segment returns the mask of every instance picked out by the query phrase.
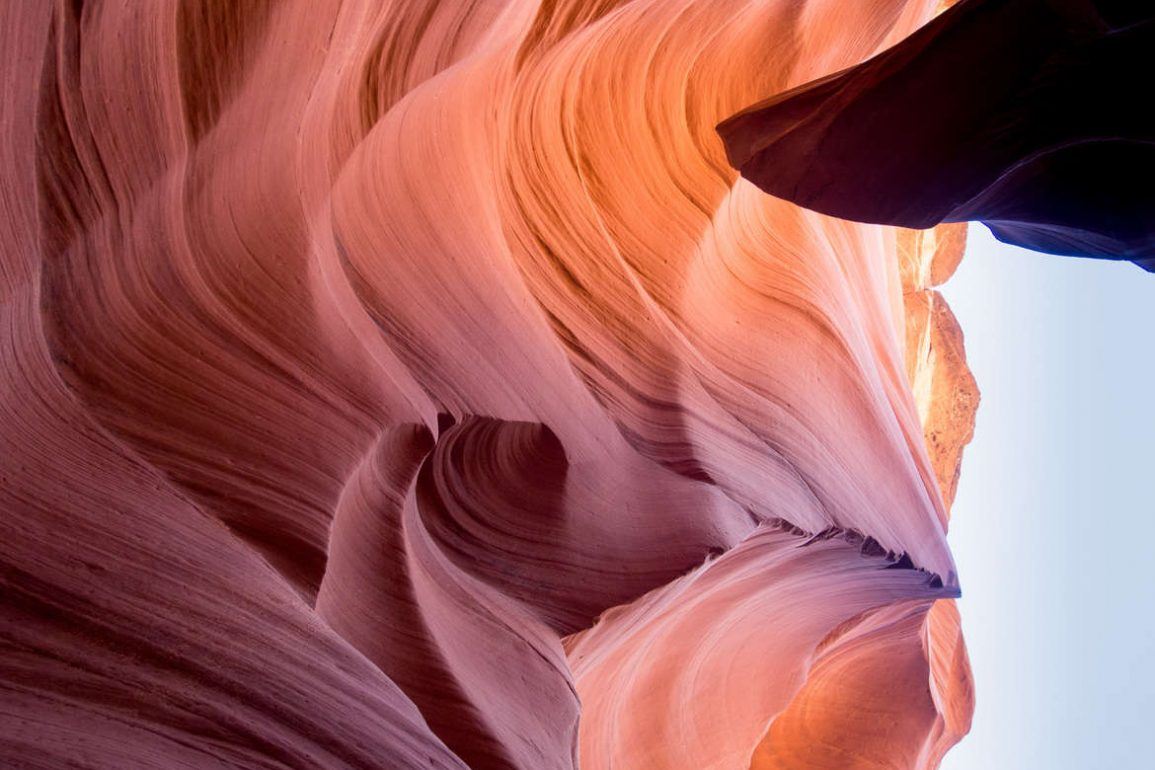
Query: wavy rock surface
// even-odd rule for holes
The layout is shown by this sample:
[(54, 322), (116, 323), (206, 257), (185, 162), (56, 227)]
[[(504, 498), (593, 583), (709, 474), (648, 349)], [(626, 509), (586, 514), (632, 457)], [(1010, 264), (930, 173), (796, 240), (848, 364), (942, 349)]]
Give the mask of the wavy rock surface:
[(958, 581), (945, 537), (948, 507), (976, 396), (956, 326), (933, 288), (962, 253), (954, 230), (920, 234), (835, 220), (764, 195), (730, 168), (714, 125), (749, 103), (859, 62), (902, 39), (934, 14), (936, 2), (903, 0), (540, 2), (14, 2), (0, 6), (0, 250), (0, 758), (11, 767), (424, 767), (527, 768), (932, 767), (968, 727), (973, 698), (957, 612)]
[(763, 190), (821, 212), (858, 221), (924, 228), (943, 222), (982, 220), (1001, 241), (1053, 254), (1128, 260), (1155, 272), (1155, 190), (1148, 181), (1155, 172), (1155, 119), (1144, 98), (1136, 94), (1133, 73), (1150, 73), (1155, 65), (1155, 8), (1151, 3), (1114, 0), (965, 0), (894, 47), (861, 64), (749, 106), (720, 125), (731, 162)]

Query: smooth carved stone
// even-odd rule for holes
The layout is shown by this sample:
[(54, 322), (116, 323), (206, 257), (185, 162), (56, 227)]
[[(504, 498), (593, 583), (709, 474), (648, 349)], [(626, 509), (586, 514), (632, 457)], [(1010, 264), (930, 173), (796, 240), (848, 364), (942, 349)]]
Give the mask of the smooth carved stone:
[[(970, 426), (961, 341), (933, 290), (962, 255), (957, 233), (919, 234), (835, 220), (763, 194), (729, 167), (715, 124), (755, 100), (863, 61), (916, 31), (934, 12), (927, 0), (438, 2), (350, 1), (28, 2), (0, 2), (0, 765), (7, 767), (256, 768), (746, 768), (814, 755), (815, 735), (850, 765), (909, 763), (928, 768), (966, 731), (974, 698), (954, 605), (960, 583), (946, 539), (949, 485)], [(861, 719), (862, 708), (881, 709), (886, 722)]]

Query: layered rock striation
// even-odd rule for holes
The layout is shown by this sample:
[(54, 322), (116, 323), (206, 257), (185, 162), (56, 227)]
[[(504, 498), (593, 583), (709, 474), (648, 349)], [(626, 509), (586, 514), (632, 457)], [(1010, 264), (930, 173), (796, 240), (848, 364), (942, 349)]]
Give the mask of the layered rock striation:
[(660, 768), (932, 767), (967, 728), (974, 698), (956, 609), (959, 580), (945, 539), (948, 506), (977, 396), (954, 321), (933, 289), (962, 252), (957, 229), (917, 233), (835, 220), (763, 194), (730, 167), (714, 125), (760, 98), (856, 64), (902, 39), (934, 15), (934, 1), (507, 1), (33, 2), (0, 5), (0, 759), (11, 767)]

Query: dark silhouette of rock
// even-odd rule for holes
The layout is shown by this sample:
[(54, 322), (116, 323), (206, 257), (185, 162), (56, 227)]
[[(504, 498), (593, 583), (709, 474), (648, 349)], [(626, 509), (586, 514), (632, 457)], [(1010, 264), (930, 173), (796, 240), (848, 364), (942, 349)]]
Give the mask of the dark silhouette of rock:
[(1155, 111), (1150, 110), (1150, 80), (1155, 62), (1155, 4), (1082, 0), (964, 0), (894, 47), (861, 64), (754, 105), (719, 125), (730, 162), (764, 191), (820, 212), (852, 220), (925, 228), (944, 221), (982, 220), (1004, 242), (1049, 253), (1133, 261), (1155, 271)]

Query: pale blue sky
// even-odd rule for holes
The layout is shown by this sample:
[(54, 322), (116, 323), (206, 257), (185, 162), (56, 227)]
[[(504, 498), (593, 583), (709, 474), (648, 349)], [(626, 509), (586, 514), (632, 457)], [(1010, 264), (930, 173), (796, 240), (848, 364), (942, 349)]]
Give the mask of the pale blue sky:
[(1155, 277), (1132, 265), (1043, 255), (998, 243), (984, 226), (971, 224), (969, 249), (958, 272), (942, 289), (964, 329), (968, 359), (983, 393), (974, 440), (965, 454), (950, 536), (962, 583), (961, 611), (976, 680), (977, 706), (972, 733), (946, 757), (943, 770), (1147, 770), (1155, 766), (1151, 732), (1155, 709), (1155, 341)]

